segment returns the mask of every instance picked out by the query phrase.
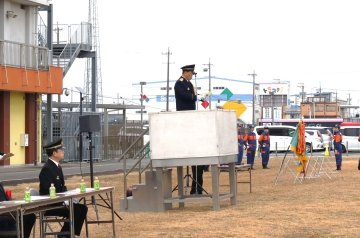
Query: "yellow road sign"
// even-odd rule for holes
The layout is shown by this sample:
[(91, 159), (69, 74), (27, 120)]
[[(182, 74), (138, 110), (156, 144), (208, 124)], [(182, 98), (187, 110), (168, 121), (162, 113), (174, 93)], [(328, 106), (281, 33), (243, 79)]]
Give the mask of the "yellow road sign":
[(225, 102), (222, 107), (223, 107), (223, 109), (235, 110), (236, 111), (236, 115), (238, 119), (247, 109), (247, 107), (242, 103), (238, 104), (240, 103), (234, 102)]

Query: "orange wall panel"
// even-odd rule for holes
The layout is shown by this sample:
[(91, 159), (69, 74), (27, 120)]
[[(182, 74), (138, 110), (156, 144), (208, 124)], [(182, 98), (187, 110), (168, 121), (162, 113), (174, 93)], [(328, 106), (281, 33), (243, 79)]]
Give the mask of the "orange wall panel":
[(40, 71), (22, 68), (18, 68), (10, 67), (0, 66), (0, 75), (1, 79), (0, 90), (13, 91), (27, 92), (47, 94), (61, 94), (63, 86), (63, 72), (62, 68), (58, 67), (50, 67), (48, 71)]

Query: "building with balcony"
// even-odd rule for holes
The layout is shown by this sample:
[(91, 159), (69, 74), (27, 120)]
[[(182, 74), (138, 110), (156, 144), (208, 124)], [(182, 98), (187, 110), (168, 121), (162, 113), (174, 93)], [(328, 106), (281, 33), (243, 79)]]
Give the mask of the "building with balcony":
[(40, 42), (41, 36), (38, 31), (38, 13), (39, 7), (49, 7), (48, 0), (0, 0), (0, 77), (1, 81), (0, 86), (0, 150), (5, 153), (13, 152), (14, 156), (10, 159), (4, 160), (0, 160), (0, 165), (19, 164), (31, 164), (39, 159), (41, 152), (41, 133), (41, 94), (61, 94), (63, 85), (63, 69), (60, 67), (55, 67), (51, 66), (52, 52), (46, 47), (41, 46)]
[(308, 96), (307, 101), (301, 103), (300, 109), (301, 115), (305, 118), (339, 118), (341, 117), (340, 108), (340, 102), (334, 102), (328, 101), (326, 97), (321, 96), (319, 97), (309, 97)]

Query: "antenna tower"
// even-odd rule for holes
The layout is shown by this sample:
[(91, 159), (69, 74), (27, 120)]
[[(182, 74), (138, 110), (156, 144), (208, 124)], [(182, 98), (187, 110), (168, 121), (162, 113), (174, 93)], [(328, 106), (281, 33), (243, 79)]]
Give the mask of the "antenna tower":
[[(96, 104), (103, 104), (102, 83), (101, 64), (100, 49), (99, 26), (98, 21), (98, 17), (97, 0), (89, 0), (88, 22), (91, 24), (92, 50), (96, 52), (97, 56), (96, 62), (97, 66), (96, 77)], [(91, 73), (92, 69), (91, 64), (91, 58), (86, 58), (85, 68), (84, 81), (84, 88), (86, 92), (87, 97), (85, 97), (86, 107), (88, 107), (84, 110), (88, 110), (90, 104), (92, 87)]]

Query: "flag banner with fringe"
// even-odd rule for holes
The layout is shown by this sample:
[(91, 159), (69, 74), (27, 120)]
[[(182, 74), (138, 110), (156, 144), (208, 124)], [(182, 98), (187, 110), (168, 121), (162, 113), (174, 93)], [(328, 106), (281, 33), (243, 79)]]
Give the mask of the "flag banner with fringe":
[(305, 166), (308, 160), (308, 158), (306, 150), (305, 128), (305, 124), (301, 119), (299, 123), (297, 126), (291, 141), (290, 143), (291, 149), (297, 156), (299, 160), (298, 166), (297, 168), (297, 172), (300, 172), (304, 170), (304, 166)]

